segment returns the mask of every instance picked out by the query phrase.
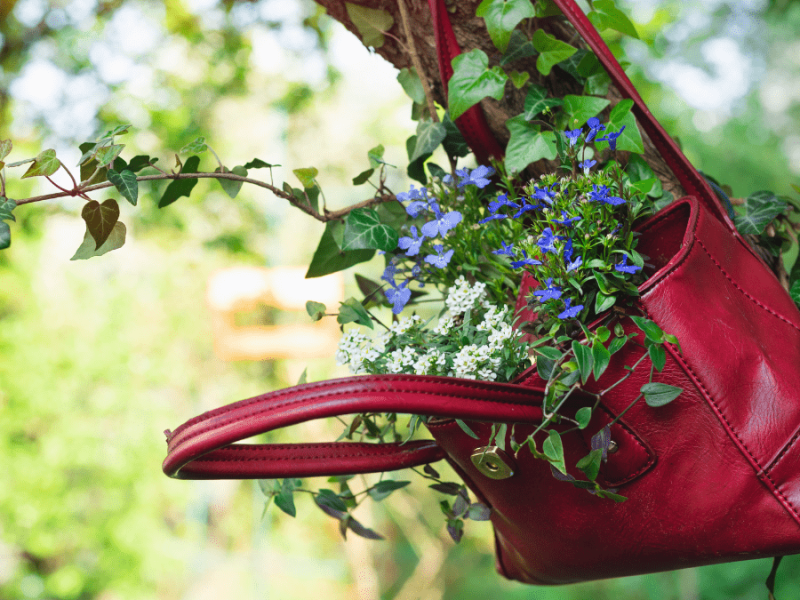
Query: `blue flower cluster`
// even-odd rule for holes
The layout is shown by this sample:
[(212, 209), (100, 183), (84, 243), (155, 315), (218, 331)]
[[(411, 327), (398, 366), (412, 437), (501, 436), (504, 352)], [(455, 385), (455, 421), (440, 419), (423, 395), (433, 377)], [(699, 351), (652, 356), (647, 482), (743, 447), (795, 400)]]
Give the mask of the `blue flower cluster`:
[[(381, 278), (392, 286), (384, 293), (393, 305), (393, 313), (399, 315), (412, 296), (408, 284), (413, 279), (418, 279), (425, 263), (433, 268), (444, 269), (450, 262), (454, 253), (454, 249), (446, 249), (443, 243), (432, 244), (433, 251), (420, 259), (423, 242), (427, 240), (443, 239), (464, 219), (460, 211), (443, 212), (435, 198), (429, 197), (427, 188), (423, 187), (417, 189), (412, 185), (409, 191), (397, 194), (397, 200), (406, 204), (406, 213), (413, 218), (427, 217), (428, 221), (418, 229), (415, 224), (410, 227), (410, 235), (399, 238), (398, 247), (405, 252), (405, 257), (414, 257), (417, 263), (412, 267), (410, 275), (399, 286), (394, 279), (399, 273), (397, 266), (398, 257), (393, 258), (386, 268)], [(473, 185), (481, 189), (492, 183), (489, 178), (495, 173), (492, 167), (480, 166), (473, 170), (463, 169), (455, 171), (458, 178), (457, 188)], [(453, 177), (447, 174), (443, 179), (443, 184), (453, 185)]]

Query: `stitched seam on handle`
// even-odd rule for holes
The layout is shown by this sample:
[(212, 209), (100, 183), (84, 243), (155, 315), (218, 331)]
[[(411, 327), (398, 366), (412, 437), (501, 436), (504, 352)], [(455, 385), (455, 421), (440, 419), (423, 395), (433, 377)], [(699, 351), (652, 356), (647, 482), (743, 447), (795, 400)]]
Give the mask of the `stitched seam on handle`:
[[(293, 457), (227, 457), (215, 458), (201, 457), (186, 465), (207, 462), (244, 462), (263, 461), (267, 462), (272, 461), (301, 461), (316, 460), (334, 458), (356, 458), (360, 457), (367, 458), (379, 458), (372, 454), (366, 453), (347, 453), (343, 454), (325, 454), (313, 456)], [(413, 453), (407, 453), (406, 457), (413, 458)], [(395, 457), (392, 455), (387, 458)]]

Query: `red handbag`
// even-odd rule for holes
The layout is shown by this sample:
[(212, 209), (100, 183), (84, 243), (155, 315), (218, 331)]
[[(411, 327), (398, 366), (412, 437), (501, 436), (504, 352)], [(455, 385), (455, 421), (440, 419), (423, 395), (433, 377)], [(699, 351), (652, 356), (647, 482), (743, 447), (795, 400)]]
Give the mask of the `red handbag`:
[[(185, 479), (252, 478), (327, 475), (385, 471), (446, 459), (480, 500), (491, 507), (499, 573), (509, 578), (533, 584), (558, 584), (638, 574), (800, 552), (800, 370), (800, 312), (775, 277), (739, 235), (716, 196), (653, 117), (596, 31), (572, 0), (555, 0), (607, 69), (622, 96), (633, 99), (638, 120), (688, 193), (640, 226), (640, 247), (658, 269), (641, 287), (636, 310), (679, 339), (683, 350), (667, 344), (667, 361), (659, 380), (685, 390), (672, 404), (655, 409), (638, 402), (609, 428), (616, 449), (602, 466), (599, 481), (629, 499), (621, 504), (599, 499), (553, 477), (548, 464), (523, 451), (514, 457), (495, 448), (487, 451), (492, 423), (516, 423), (517, 439), (524, 439), (542, 419), (544, 383), (532, 369), (510, 384), (420, 376), (362, 376), (302, 385), (231, 404), (195, 418), (168, 434), (168, 454), (162, 467), (168, 476)], [(327, 443), (266, 445), (234, 444), (247, 437), (313, 419), (364, 412), (416, 413), (440, 417), (427, 424), (434, 440), (394, 444)], [(562, 435), (568, 465), (573, 465), (590, 450), (591, 434), (611, 423), (630, 403), (649, 376), (638, 369), (604, 398), (587, 429)], [(616, 355), (600, 381), (587, 384), (592, 393), (621, 378), (644, 350), (629, 343)], [(595, 402), (594, 397), (574, 393), (564, 414)], [(464, 419), (480, 439), (470, 438), (453, 419)], [(628, 317), (621, 321), (627, 333), (639, 332)], [(437, 33), (448, 26), (439, 12)]]

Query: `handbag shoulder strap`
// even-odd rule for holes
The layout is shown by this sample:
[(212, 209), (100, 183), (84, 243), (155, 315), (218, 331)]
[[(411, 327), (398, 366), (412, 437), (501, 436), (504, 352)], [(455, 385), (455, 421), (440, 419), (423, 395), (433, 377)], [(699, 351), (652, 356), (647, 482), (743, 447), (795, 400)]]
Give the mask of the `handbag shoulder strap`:
[(167, 432), (168, 452), (162, 468), (167, 475), (181, 479), (262, 478), (347, 474), (385, 471), (424, 464), (442, 459), (446, 456), (434, 441), (417, 441), (401, 444), (325, 443), (297, 444), (233, 444), (255, 435), (312, 420), (341, 415), (373, 412), (419, 414), (481, 421), (535, 423), (541, 421), (543, 390), (516, 384), (485, 382), (443, 377), (403, 375), (361, 376), (301, 385), (247, 399), (210, 411), (192, 419), (172, 432)]

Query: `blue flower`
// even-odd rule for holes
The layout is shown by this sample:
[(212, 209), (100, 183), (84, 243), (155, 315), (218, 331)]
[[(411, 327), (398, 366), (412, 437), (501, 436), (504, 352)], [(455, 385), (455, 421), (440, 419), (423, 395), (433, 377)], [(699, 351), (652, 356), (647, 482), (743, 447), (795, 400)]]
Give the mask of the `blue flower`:
[(544, 188), (540, 189), (536, 186), (534, 186), (534, 193), (533, 198), (539, 200), (545, 201), (548, 205), (552, 205), (553, 200), (555, 199), (556, 194), (551, 190), (555, 185), (554, 183), (549, 189), (546, 185)]
[(605, 136), (601, 138), (597, 138), (597, 141), (607, 141), (611, 150), (616, 150), (617, 138), (621, 135), (625, 128), (624, 125), (620, 130), (614, 133), (609, 133)]
[(447, 185), (449, 185), (453, 182), (453, 178), (451, 174), (447, 174), (446, 173), (442, 179), (442, 182)]
[(565, 226), (569, 226), (578, 221), (582, 219), (582, 217), (578, 216), (570, 218), (567, 218), (567, 214), (565, 211), (561, 211), (562, 216), (562, 220), (554, 220), (555, 223), (561, 224)]
[(579, 163), (578, 167), (584, 169), (584, 175), (588, 177), (591, 167), (592, 167), (597, 164), (597, 161), (593, 160), (586, 160), (583, 162)]
[(508, 200), (507, 194), (503, 194), (498, 196), (497, 200), (489, 203), (488, 208), (491, 214), (495, 214), (498, 210), (504, 206), (508, 206), (516, 208), (520, 206), (516, 203)]
[(542, 233), (542, 235), (537, 242), (537, 244), (543, 253), (549, 252), (556, 253), (555, 242), (560, 237), (554, 235), (550, 227), (546, 227)]
[(422, 233), (427, 237), (433, 239), (440, 235), (444, 237), (448, 231), (454, 228), (462, 219), (461, 213), (457, 211), (451, 211), (445, 215), (441, 212), (437, 203), (432, 201), (431, 205), (435, 214), (435, 220), (428, 222), (422, 226)]
[(582, 257), (579, 256), (576, 260), (573, 261), (566, 264), (566, 271), (569, 272), (577, 270), (577, 268), (581, 266), (582, 264)]
[(494, 214), (479, 221), (478, 220), (478, 224), (484, 224), (492, 220), (496, 220), (503, 219), (507, 217), (507, 215), (503, 214)]
[(413, 218), (416, 218), (421, 213), (425, 210), (427, 210), (429, 205), (427, 201), (415, 200), (410, 203), (406, 208), (407, 214)]
[(616, 271), (630, 274), (634, 274), (639, 271), (641, 267), (634, 265), (627, 265), (628, 256), (624, 253), (622, 263), (618, 264), (614, 267)]
[(467, 169), (465, 169), (456, 171), (456, 173), (461, 179), (458, 184), (458, 187), (463, 187), (467, 185), (475, 185), (481, 189), (485, 187), (492, 182), (487, 178), (494, 174), (494, 169), (491, 167), (479, 166), (470, 173)]
[(587, 124), (590, 129), (586, 136), (586, 142), (591, 141), (598, 132), (605, 129), (605, 125), (601, 124), (598, 118), (593, 117), (588, 120)]
[(514, 256), (513, 248), (513, 244), (508, 244), (507, 245), (505, 241), (501, 241), (502, 247), (503, 248), (492, 251), (493, 254), (500, 255), (505, 255), (510, 257)]
[(450, 261), (454, 253), (454, 249), (451, 249), (444, 253), (442, 253), (443, 249), (443, 245), (437, 244), (433, 246), (437, 254), (431, 254), (426, 256), (424, 261), (438, 268), (443, 269)]
[(394, 278), (398, 271), (396, 264), (392, 260), (386, 267), (381, 277), (381, 279), (389, 283), (394, 287)]
[(603, 185), (599, 187), (595, 184), (593, 187), (593, 191), (589, 192), (590, 200), (605, 203), (614, 206), (618, 206), (626, 202), (625, 200), (619, 197), (613, 196), (609, 196), (610, 192), (607, 186)]
[(520, 261), (512, 261), (511, 266), (516, 269), (525, 266), (530, 266), (541, 265), (542, 262), (528, 257), (526, 251), (522, 250), (523, 257)]
[(413, 256), (419, 253), (421, 245), (425, 238), (424, 235), (418, 237), (417, 227), (413, 225), (411, 227), (412, 238), (406, 236), (399, 238), (398, 245), (401, 249), (406, 250), (406, 256)]
[(527, 199), (523, 199), (523, 205), (517, 213), (512, 218), (518, 218), (526, 212), (540, 208), (544, 205), (538, 204), (534, 205), (529, 203)]
[(575, 145), (582, 132), (582, 127), (574, 130), (564, 130), (564, 134), (568, 139), (570, 143), (570, 147), (576, 146)]
[(563, 319), (574, 318), (582, 311), (585, 305), (578, 305), (571, 308), (571, 299), (567, 298), (565, 302), (565, 310), (557, 316), (559, 319)]
[(408, 192), (402, 192), (397, 194), (397, 199), (402, 202), (405, 202), (409, 200), (425, 198), (427, 193), (427, 188), (423, 187), (417, 190), (412, 183)]
[(411, 291), (408, 287), (408, 280), (405, 280), (399, 287), (392, 284), (392, 288), (386, 290), (385, 294), (388, 300), (393, 304), (393, 308), (392, 312), (395, 314), (399, 314), (410, 299), (411, 295)]
[(547, 286), (544, 290), (536, 290), (533, 295), (539, 297), (540, 302), (544, 302), (548, 300), (561, 298), (562, 292), (560, 286), (552, 286), (552, 278), (548, 278), (546, 282)]

